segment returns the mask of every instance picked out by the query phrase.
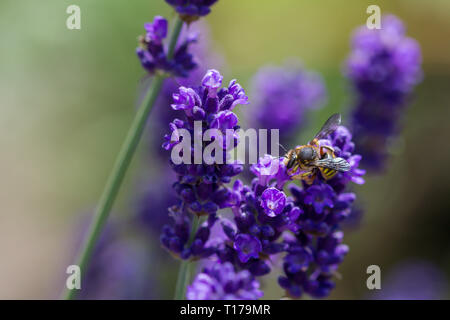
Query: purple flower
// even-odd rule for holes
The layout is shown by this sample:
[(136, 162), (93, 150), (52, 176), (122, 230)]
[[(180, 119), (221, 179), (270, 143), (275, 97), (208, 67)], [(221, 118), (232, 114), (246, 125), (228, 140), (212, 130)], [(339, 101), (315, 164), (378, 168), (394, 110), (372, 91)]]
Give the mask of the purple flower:
[(334, 208), (334, 201), (335, 195), (333, 189), (329, 185), (325, 184), (320, 184), (318, 185), (314, 185), (309, 187), (306, 191), (306, 195), (303, 202), (307, 205), (312, 205), (317, 213), (322, 214), (325, 208)]
[(240, 104), (245, 105), (249, 103), (248, 101), (248, 97), (246, 95), (244, 90), (238, 82), (234, 79), (230, 82), (229, 87), (227, 101), (228, 103), (222, 108), (232, 110), (236, 105)]
[(217, 90), (221, 87), (223, 78), (224, 77), (220, 75), (220, 73), (215, 70), (208, 70), (204, 77), (202, 81), (203, 86), (208, 88), (208, 94), (209, 98), (215, 98), (217, 93)]
[(198, 95), (192, 88), (187, 88), (183, 86), (179, 88), (179, 93), (174, 93), (173, 95), (173, 99), (174, 103), (171, 105), (174, 110), (189, 110), (193, 109), (196, 105), (200, 105), (201, 103), (200, 97)]
[(314, 259), (311, 251), (306, 248), (300, 247), (296, 247), (298, 248), (291, 247), (289, 252), (286, 256), (284, 260), (285, 268), (288, 273), (294, 274), (302, 271), (306, 271), (311, 263), (312, 263)]
[(261, 253), (262, 247), (260, 241), (256, 237), (246, 234), (239, 234), (235, 236), (234, 245), (234, 249), (237, 251), (239, 259), (245, 264), (250, 258), (258, 258), (260, 251)]
[(276, 180), (277, 187), (281, 189), (286, 181), (290, 180), (290, 176), (286, 173), (285, 166), (282, 159), (273, 157), (270, 155), (265, 155), (264, 157), (260, 158), (258, 162), (251, 166), (250, 170), (258, 179), (258, 183), (263, 186), (267, 186), (271, 181)]
[(318, 74), (305, 70), (298, 62), (287, 64), (281, 67), (262, 67), (252, 79), (252, 96), (254, 97), (252, 107), (248, 110), (247, 117), (249, 120), (250, 127), (256, 128), (273, 129), (280, 129), (280, 142), (288, 144), (290, 139), (297, 133), (304, 123), (305, 118), (305, 114), (308, 110), (320, 108), (324, 103), (326, 95), (325, 88), (322, 79)]
[(224, 134), (227, 129), (235, 128), (238, 122), (238, 117), (232, 112), (228, 110), (223, 110), (216, 114), (214, 119), (211, 123), (211, 127), (214, 128), (221, 130)]
[(166, 0), (167, 3), (174, 7), (176, 11), (180, 14), (180, 16), (183, 20), (187, 22), (191, 22), (197, 20), (200, 16), (205, 16), (210, 13), (210, 7), (218, 0)]
[(190, 45), (196, 41), (196, 37), (187, 37), (184, 42), (183, 42), (176, 47), (173, 57), (169, 59), (164, 46), (163, 41), (167, 35), (167, 20), (162, 17), (158, 16), (154, 18), (153, 23), (147, 23), (144, 25), (147, 32), (145, 36), (140, 38), (140, 46), (136, 49), (136, 53), (144, 69), (146, 69), (151, 75), (158, 71), (167, 73), (174, 76), (181, 77), (188, 77), (190, 71), (194, 69), (197, 65), (192, 56), (188, 51)]
[(168, 23), (166, 19), (160, 16), (156, 16), (154, 19), (153, 23), (146, 23), (145, 22), (144, 27), (147, 32), (146, 37), (148, 42), (152, 41), (156, 44), (161, 44), (164, 39), (166, 38), (167, 34), (168, 27)]
[(250, 272), (246, 270), (236, 272), (232, 264), (227, 262), (225, 263), (216, 263), (209, 268), (205, 268), (203, 272), (197, 275), (192, 284), (188, 286), (186, 296), (188, 300), (255, 300), (260, 298), (263, 296), (263, 292), (259, 290), (259, 284), (254, 278)]
[(169, 125), (170, 133), (171, 131), (170, 135), (165, 135), (164, 138), (163, 149), (168, 150), (180, 142), (180, 137), (178, 129), (181, 128), (184, 124), (184, 122), (180, 120), (176, 119), (171, 123)]
[(385, 161), (388, 157), (388, 143), (399, 132), (399, 124), (406, 105), (413, 89), (422, 80), (421, 59), (420, 45), (413, 39), (405, 36), (405, 28), (402, 22), (396, 17), (392, 15), (382, 16), (382, 28), (370, 30), (366, 26), (362, 26), (356, 30), (352, 42), (352, 52), (347, 60), (345, 72), (353, 85), (356, 96), (352, 113), (352, 125), (357, 151), (363, 156), (362, 160), (365, 167), (376, 171), (383, 169)]
[(261, 204), (265, 210), (266, 214), (270, 217), (274, 217), (280, 214), (283, 210), (286, 204), (286, 195), (281, 191), (272, 187), (267, 189), (262, 193), (261, 200)]

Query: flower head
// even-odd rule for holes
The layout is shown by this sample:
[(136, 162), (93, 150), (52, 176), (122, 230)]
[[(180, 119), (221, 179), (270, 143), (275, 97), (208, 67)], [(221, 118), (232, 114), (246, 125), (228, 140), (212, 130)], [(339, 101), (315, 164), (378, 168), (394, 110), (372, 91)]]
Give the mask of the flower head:
[(144, 26), (146, 30), (146, 35), (140, 38), (140, 46), (136, 49), (136, 53), (144, 69), (153, 74), (158, 71), (167, 73), (174, 76), (181, 77), (188, 77), (190, 71), (194, 69), (197, 65), (192, 55), (188, 50), (191, 44), (196, 42), (196, 37), (187, 37), (181, 44), (176, 47), (173, 57), (169, 58), (167, 55), (163, 42), (167, 35), (168, 23), (166, 19), (157, 15), (152, 23), (146, 23)]
[(176, 11), (180, 14), (180, 16), (183, 20), (187, 22), (191, 22), (196, 20), (200, 17), (205, 16), (211, 12), (210, 7), (218, 0), (166, 0), (167, 3), (174, 7)]
[(188, 286), (186, 296), (188, 300), (255, 300), (260, 298), (263, 296), (263, 292), (259, 290), (259, 284), (254, 278), (250, 272), (246, 270), (236, 272), (232, 264), (228, 262), (222, 264), (220, 263), (213, 264), (210, 268), (206, 268), (202, 273), (198, 274), (192, 284)]
[(191, 88), (187, 88), (183, 86), (179, 88), (179, 93), (174, 93), (173, 96), (173, 102), (175, 102), (171, 105), (174, 110), (190, 110), (194, 108), (197, 104), (197, 106), (201, 104), (201, 102), (200, 98), (196, 92)]
[(286, 171), (286, 169), (282, 159), (268, 155), (263, 156), (265, 157), (260, 158), (258, 162), (250, 167), (250, 171), (258, 178), (258, 183), (262, 186), (267, 186), (271, 181), (275, 180), (278, 188), (282, 188), (285, 182), (289, 180), (290, 178)]
[(149, 42), (152, 41), (156, 44), (161, 44), (164, 39), (166, 38), (167, 34), (168, 27), (168, 23), (166, 19), (160, 16), (156, 16), (154, 19), (153, 23), (145, 23), (144, 26), (145, 30), (147, 31), (146, 36)]

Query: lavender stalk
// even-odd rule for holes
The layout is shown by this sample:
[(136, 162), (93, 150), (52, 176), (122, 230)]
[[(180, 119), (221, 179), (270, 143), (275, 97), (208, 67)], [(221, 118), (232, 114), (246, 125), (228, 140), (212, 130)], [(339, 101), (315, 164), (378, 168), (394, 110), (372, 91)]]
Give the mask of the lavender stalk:
[[(192, 270), (191, 270), (193, 262), (188, 260), (183, 260), (180, 265), (176, 286), (175, 291), (174, 300), (184, 300), (186, 293), (187, 285), (190, 283), (191, 279)], [(193, 222), (190, 234), (190, 238), (188, 242), (188, 246), (191, 245), (194, 239), (194, 236), (197, 232), (200, 222), (201, 218), (196, 216), (195, 215)]]

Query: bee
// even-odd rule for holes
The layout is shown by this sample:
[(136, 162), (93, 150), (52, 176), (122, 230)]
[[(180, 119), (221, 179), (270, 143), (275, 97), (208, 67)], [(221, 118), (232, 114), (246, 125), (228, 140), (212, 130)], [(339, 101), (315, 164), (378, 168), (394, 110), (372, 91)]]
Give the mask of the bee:
[(320, 130), (308, 144), (296, 147), (296, 148), (288, 150), (285, 156), (284, 163), (289, 173), (295, 173), (292, 179), (303, 180), (308, 184), (312, 184), (315, 178), (319, 172), (325, 180), (328, 180), (335, 176), (338, 172), (345, 172), (350, 170), (350, 164), (344, 159), (340, 157), (336, 157), (332, 147), (319, 144), (319, 140), (324, 138), (333, 132), (334, 132), (341, 122), (341, 118), (340, 114), (334, 114), (327, 120)]

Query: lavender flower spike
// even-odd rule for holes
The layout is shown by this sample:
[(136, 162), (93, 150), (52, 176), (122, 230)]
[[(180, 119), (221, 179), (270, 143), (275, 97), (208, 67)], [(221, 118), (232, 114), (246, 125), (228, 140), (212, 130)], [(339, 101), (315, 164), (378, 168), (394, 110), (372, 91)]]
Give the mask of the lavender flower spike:
[(176, 47), (173, 58), (169, 59), (164, 46), (163, 41), (167, 36), (168, 30), (168, 23), (166, 19), (160, 16), (155, 16), (153, 23), (146, 23), (144, 26), (146, 30), (146, 35), (140, 38), (139, 46), (136, 50), (136, 53), (144, 69), (145, 69), (152, 74), (156, 72), (164, 72), (177, 77), (188, 77), (190, 71), (194, 69), (197, 65), (192, 56), (188, 50), (190, 45), (196, 41), (196, 37), (187, 37), (181, 44)]
[(210, 268), (197, 275), (194, 281), (187, 289), (187, 299), (192, 300), (255, 300), (260, 298), (263, 296), (263, 292), (259, 290), (259, 284), (253, 277), (250, 272), (245, 270), (236, 272), (232, 264), (228, 263), (221, 264), (217, 263)]
[[(242, 165), (235, 163), (226, 163), (227, 156), (237, 144), (238, 139), (236, 134), (222, 155), (217, 154), (208, 159), (209, 163), (194, 164), (194, 151), (191, 155), (191, 164), (175, 164), (171, 162), (172, 167), (177, 176), (177, 181), (174, 185), (174, 190), (179, 200), (177, 204), (170, 208), (169, 212), (175, 223), (171, 225), (166, 225), (161, 236), (161, 243), (175, 255), (183, 259), (188, 259), (192, 257), (203, 258), (212, 255), (216, 249), (208, 244), (210, 230), (217, 220), (216, 214), (219, 209), (230, 207), (235, 203), (234, 193), (227, 185), (231, 179), (242, 171)], [(202, 130), (213, 129), (218, 129), (225, 133), (226, 130), (234, 131), (238, 129), (238, 117), (230, 110), (230, 106), (238, 102), (244, 101), (243, 96), (244, 92), (240, 86), (240, 95), (234, 96), (237, 84), (232, 81), (229, 86), (220, 88), (223, 78), (217, 70), (208, 70), (201, 82), (201, 86), (192, 88), (180, 87), (179, 92), (173, 95), (174, 101), (172, 108), (180, 113), (181, 119), (175, 119), (169, 126), (171, 132), (165, 136), (164, 149), (170, 150), (181, 141), (172, 141), (179, 136), (175, 133), (180, 129), (185, 129), (194, 137), (196, 133), (194, 129), (194, 121), (201, 122)], [(201, 216), (208, 216), (207, 221), (200, 228), (195, 235), (192, 244), (187, 244), (190, 237), (190, 228), (194, 215)], [(208, 142), (203, 142), (202, 151), (207, 146)], [(193, 151), (195, 146), (191, 140)]]
[(356, 158), (360, 159), (360, 155), (354, 154), (354, 144), (351, 139), (351, 135), (347, 129), (341, 126), (325, 139), (319, 141), (319, 144), (333, 147), (337, 156), (346, 159), (351, 165), (351, 170), (338, 174), (327, 182), (320, 177), (310, 186), (303, 184), (303, 188), (293, 185), (290, 188), (294, 203), (302, 212), (296, 221), (297, 231), (294, 237), (286, 237), (285, 241), (287, 254), (284, 259), (283, 267), (285, 275), (278, 278), (280, 286), (285, 289), (288, 296), (299, 297), (306, 293), (313, 297), (320, 298), (328, 296), (335, 285), (333, 279), (338, 267), (350, 249), (342, 243), (344, 234), (340, 229), (340, 224), (350, 217), (353, 209), (352, 205), (356, 198), (356, 194), (346, 191), (349, 182), (363, 184), (364, 170), (358, 168), (359, 161), (351, 161)]
[(196, 20), (203, 16), (205, 16), (211, 12), (210, 7), (218, 0), (166, 0), (167, 3), (174, 7), (176, 11), (180, 14), (181, 19), (188, 23)]
[(346, 64), (345, 72), (352, 84), (356, 97), (352, 113), (352, 126), (357, 150), (362, 156), (364, 166), (375, 171), (382, 170), (389, 154), (388, 149), (389, 143), (399, 130), (399, 124), (412, 91), (422, 78), (420, 47), (414, 39), (406, 37), (404, 24), (396, 17), (392, 15), (382, 16), (382, 28), (370, 30), (363, 26), (356, 30), (352, 42), (352, 50)]

